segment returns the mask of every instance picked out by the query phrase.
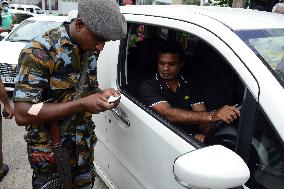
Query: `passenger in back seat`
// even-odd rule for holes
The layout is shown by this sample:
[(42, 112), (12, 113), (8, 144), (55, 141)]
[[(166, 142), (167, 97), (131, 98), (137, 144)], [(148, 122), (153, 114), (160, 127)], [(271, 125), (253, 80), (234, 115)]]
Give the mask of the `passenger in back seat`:
[(184, 54), (181, 44), (174, 42), (166, 42), (158, 48), (158, 73), (153, 77), (143, 82), (139, 89), (139, 97), (145, 104), (157, 112), (171, 122), (179, 125), (184, 129), (188, 131), (195, 136), (195, 138), (202, 142), (204, 140), (205, 134), (209, 131), (212, 124), (217, 121), (223, 121), (229, 124), (231, 123), (240, 116), (240, 111), (234, 106), (225, 105), (225, 106), (215, 111), (207, 112), (202, 97), (199, 93), (197, 87), (195, 87), (190, 83), (187, 82), (180, 74), (182, 68), (184, 64)]

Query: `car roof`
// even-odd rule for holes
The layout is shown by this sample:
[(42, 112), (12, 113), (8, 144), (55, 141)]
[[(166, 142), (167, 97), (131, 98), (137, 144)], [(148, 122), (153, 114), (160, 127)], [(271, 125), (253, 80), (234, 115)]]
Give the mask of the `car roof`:
[(9, 9), (10, 12), (14, 14), (26, 14), (34, 16), (36, 15), (28, 11), (18, 10), (13, 9)]
[(14, 6), (28, 8), (40, 8), (38, 6), (32, 5), (16, 4), (9, 4), (9, 6), (13, 6), (14, 8)]
[(68, 16), (59, 16), (43, 15), (39, 15), (41, 16), (31, 17), (26, 20), (44, 21), (54, 21), (61, 22), (68, 21)]
[(157, 16), (176, 19), (178, 20), (189, 21), (198, 25), (199, 23), (199, 19), (205, 19), (219, 22), (233, 30), (256, 29), (280, 28), (284, 28), (284, 15), (278, 14), (262, 11), (247, 9), (237, 8), (224, 7), (206, 6), (178, 5), (128, 5), (126, 6), (121, 6), (121, 12), (125, 14), (139, 14), (146, 15)]

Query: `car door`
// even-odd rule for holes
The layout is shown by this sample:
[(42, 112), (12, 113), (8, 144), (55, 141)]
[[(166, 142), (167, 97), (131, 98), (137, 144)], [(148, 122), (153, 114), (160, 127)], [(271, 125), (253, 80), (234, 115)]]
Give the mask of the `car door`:
[[(108, 43), (102, 52), (98, 61), (98, 80), (101, 88), (114, 88), (120, 90), (122, 94), (120, 105), (113, 111), (107, 111), (98, 115), (94, 115), (93, 119), (97, 126), (96, 133), (98, 140), (95, 151), (95, 160), (97, 169), (99, 173), (111, 188), (122, 188), (173, 189), (184, 188), (174, 179), (173, 169), (173, 165), (176, 158), (183, 154), (204, 146), (203, 144), (199, 143), (192, 137), (185, 136), (178, 132), (153, 112), (144, 106), (120, 86), (128, 79), (125, 71), (126, 67), (127, 55), (126, 51), (128, 43), (127, 39)], [(228, 45), (211, 31), (190, 23), (166, 18), (138, 15), (127, 14), (126, 17), (129, 23), (137, 23), (161, 26), (187, 32), (197, 36), (208, 43), (222, 55), (243, 80), (247, 81), (246, 88), (251, 91), (254, 98), (258, 99), (258, 87), (257, 83), (245, 65)], [(231, 30), (225, 28), (224, 32), (230, 34)], [(235, 36), (226, 35), (232, 40)]]
[[(180, 155), (195, 149), (194, 147), (150, 115), (126, 96), (122, 94), (121, 102), (118, 108), (114, 111), (109, 111), (93, 116), (94, 121), (97, 125), (96, 132), (98, 139), (95, 149), (95, 157), (97, 165), (97, 169), (103, 170), (104, 174), (99, 175), (104, 178), (109, 177), (112, 183), (108, 187), (125, 188), (184, 188), (175, 181), (172, 171), (172, 167), (175, 160)], [(99, 83), (101, 88), (119, 88), (117, 85), (117, 65), (99, 65), (101, 62), (108, 63), (114, 63), (118, 58), (115, 52), (119, 51), (120, 42), (116, 41), (107, 44), (98, 61), (98, 73)], [(108, 56), (113, 53), (113, 59)], [(107, 74), (110, 77), (102, 77)], [(99, 69), (103, 66), (106, 69)], [(192, 142), (197, 147), (197, 143)], [(116, 50), (113, 49), (115, 45)]]

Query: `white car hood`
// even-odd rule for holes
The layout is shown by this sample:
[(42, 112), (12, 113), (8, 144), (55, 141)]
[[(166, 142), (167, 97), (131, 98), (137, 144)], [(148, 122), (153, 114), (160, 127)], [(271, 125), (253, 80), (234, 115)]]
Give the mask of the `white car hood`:
[(25, 46), (26, 44), (26, 42), (17, 42), (1, 41), (0, 44), (0, 63), (18, 64), (18, 58), (21, 51)]

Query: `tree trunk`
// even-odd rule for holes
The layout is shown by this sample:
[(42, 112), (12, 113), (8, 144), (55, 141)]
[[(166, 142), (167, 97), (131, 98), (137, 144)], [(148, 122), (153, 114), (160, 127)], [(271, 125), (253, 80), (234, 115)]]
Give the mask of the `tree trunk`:
[(235, 8), (244, 8), (246, 1), (247, 0), (233, 0), (232, 7)]

